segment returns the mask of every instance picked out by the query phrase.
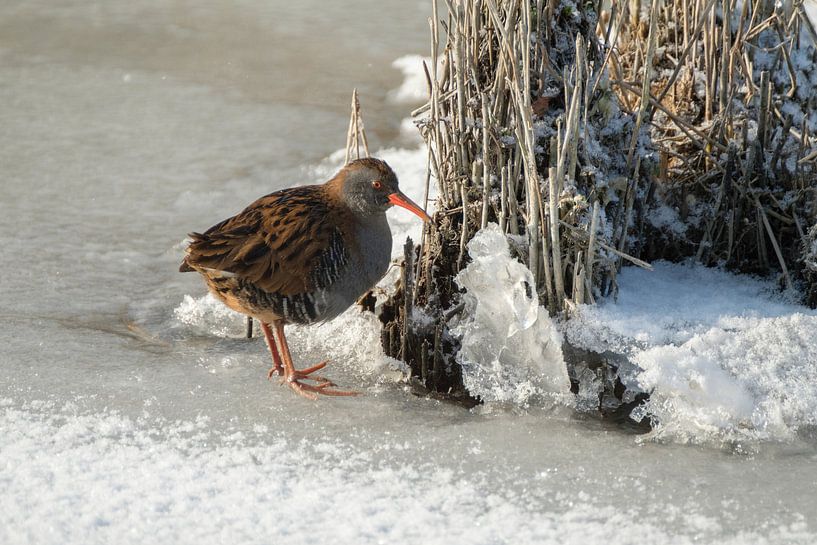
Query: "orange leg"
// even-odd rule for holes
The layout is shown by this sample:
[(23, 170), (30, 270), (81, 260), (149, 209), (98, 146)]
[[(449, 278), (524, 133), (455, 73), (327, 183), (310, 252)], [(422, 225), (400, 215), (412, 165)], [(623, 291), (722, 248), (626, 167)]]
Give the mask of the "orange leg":
[(271, 379), (275, 375), (283, 376), (284, 371), (281, 358), (279, 354), (273, 334), (267, 323), (261, 321), (261, 327), (270, 352), (273, 360), (273, 366), (268, 373), (268, 379)]
[[(284, 333), (284, 322), (274, 322), (273, 325), (283, 361), (284, 375), (282, 382), (287, 384), (297, 393), (302, 396), (313, 400), (317, 399), (317, 394), (332, 396), (357, 396), (358, 392), (331, 389), (335, 384), (321, 376), (309, 376), (314, 372), (323, 368), (328, 364), (324, 361), (306, 369), (300, 370), (295, 369)], [(315, 385), (304, 384), (301, 380), (314, 380), (319, 383)]]

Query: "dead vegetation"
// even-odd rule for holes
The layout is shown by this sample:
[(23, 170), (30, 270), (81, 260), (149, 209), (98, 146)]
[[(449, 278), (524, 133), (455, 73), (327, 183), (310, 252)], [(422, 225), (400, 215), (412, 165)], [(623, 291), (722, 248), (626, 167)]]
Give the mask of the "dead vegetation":
[[(692, 258), (749, 272), (778, 275), (783, 289), (800, 285), (808, 303), (817, 305), (817, 173), (817, 55), (809, 40), (816, 38), (798, 2), (782, 8), (769, 1), (692, 0), (615, 2), (604, 12), (601, 3), (574, 4), (571, 0), (449, 0), (443, 19), (436, 1), (430, 18), (432, 62), (427, 67), (429, 102), (412, 113), (428, 148), (428, 178), (439, 187), (434, 229), (427, 228), (418, 246), (407, 245), (401, 285), (382, 313), (385, 352), (409, 363), (421, 388), (467, 399), (455, 359), (458, 342), (446, 325), (462, 308), (455, 276), (468, 262), (466, 242), (489, 222), (495, 222), (508, 234), (512, 249), (533, 272), (540, 301), (553, 313), (568, 318), (574, 306), (616, 293), (616, 275), (623, 263), (649, 268), (650, 260)], [(612, 378), (607, 389), (614, 393), (619, 387)]]

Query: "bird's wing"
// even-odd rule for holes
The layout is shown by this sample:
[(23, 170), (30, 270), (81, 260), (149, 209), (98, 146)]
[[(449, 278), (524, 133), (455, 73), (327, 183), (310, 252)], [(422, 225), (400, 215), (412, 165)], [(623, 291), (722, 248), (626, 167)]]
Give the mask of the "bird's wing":
[(332, 285), (348, 264), (349, 256), (342, 229), (344, 222), (343, 213), (324, 199), (322, 186), (306, 186), (276, 192), (259, 199), (240, 213), (210, 228), (204, 233), (190, 233), (192, 240), (183, 264), (196, 269), (207, 269), (226, 272), (248, 281), (264, 291), (287, 296), (309, 292)]

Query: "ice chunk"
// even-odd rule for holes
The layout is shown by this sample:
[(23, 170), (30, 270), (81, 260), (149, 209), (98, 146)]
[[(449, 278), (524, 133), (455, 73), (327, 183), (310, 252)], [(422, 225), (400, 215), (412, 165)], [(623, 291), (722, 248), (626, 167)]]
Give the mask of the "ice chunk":
[(561, 349), (561, 337), (545, 310), (539, 306), (532, 274), (527, 267), (510, 256), (507, 240), (496, 224), (490, 224), (475, 235), (468, 247), (472, 261), (455, 279), (458, 285), (466, 290), (463, 299), (466, 305), (463, 319), (453, 328), (452, 332), (463, 340), (457, 359), (463, 369), (463, 380), (470, 393), (488, 402), (508, 402), (525, 405), (534, 397), (568, 393), (569, 381)]

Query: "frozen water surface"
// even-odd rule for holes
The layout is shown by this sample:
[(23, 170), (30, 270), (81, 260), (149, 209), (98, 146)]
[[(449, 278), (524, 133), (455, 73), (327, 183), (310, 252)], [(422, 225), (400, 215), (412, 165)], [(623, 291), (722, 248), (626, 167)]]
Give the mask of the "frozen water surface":
[[(413, 396), (403, 385), (401, 365), (382, 356), (375, 319), (352, 310), (329, 325), (291, 330), (295, 358), (303, 365), (328, 355), (335, 360), (327, 373), (343, 386), (361, 389), (364, 397), (307, 402), (265, 377), (269, 362), (262, 339), (241, 339), (243, 321), (211, 303), (196, 275), (176, 273), (185, 232), (208, 227), (263, 194), (283, 186), (323, 179), (337, 164), (336, 149), (343, 143), (351, 87), (360, 88), (371, 142), (396, 168), (409, 195), (422, 199), (425, 154), (399, 131), (409, 106), (394, 99), (403, 77), (390, 63), (407, 55), (426, 55), (427, 2), (242, 2), (235, 4), (172, 2), (8, 2), (0, 5), (0, 295), (0, 543), (482, 543), (814, 543), (817, 539), (817, 448), (808, 428), (815, 407), (813, 377), (801, 378), (793, 361), (811, 360), (807, 336), (797, 360), (768, 362), (761, 354), (736, 365), (754, 325), (735, 326), (746, 335), (704, 354), (752, 395), (737, 399), (771, 408), (785, 394), (776, 413), (788, 432), (745, 437), (739, 448), (706, 431), (695, 446), (679, 444), (670, 433), (661, 441), (644, 440), (575, 412), (568, 404), (489, 404), (470, 411)], [(646, 355), (644, 384), (683, 400), (687, 388), (650, 369), (683, 370), (693, 341), (728, 327), (687, 309), (672, 318), (634, 334), (645, 354), (654, 348), (683, 353)], [(752, 303), (773, 309), (746, 319), (767, 320), (770, 331), (802, 330), (814, 314), (765, 298)], [(662, 420), (681, 422), (694, 416), (681, 403)], [(409, 216), (393, 213), (396, 229), (418, 228)], [(676, 282), (669, 267), (653, 274), (654, 282)], [(737, 319), (744, 314), (738, 305), (722, 312)]]

